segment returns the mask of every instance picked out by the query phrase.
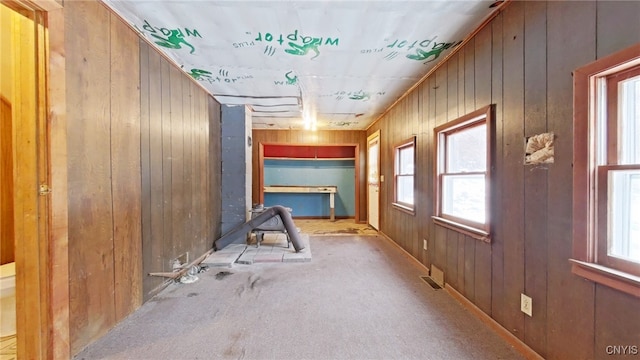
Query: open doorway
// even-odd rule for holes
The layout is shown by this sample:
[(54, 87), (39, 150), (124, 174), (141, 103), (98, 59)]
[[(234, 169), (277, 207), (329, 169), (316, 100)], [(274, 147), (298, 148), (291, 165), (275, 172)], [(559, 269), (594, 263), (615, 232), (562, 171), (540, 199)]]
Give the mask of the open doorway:
[(358, 166), (359, 162), (359, 144), (293, 144), (259, 143), (259, 201), (266, 206), (278, 204), (293, 208), (293, 218), (320, 219), (359, 219), (359, 204), (360, 198), (357, 186), (359, 182)]
[(367, 138), (367, 176), (368, 218), (368, 223), (377, 230), (379, 230), (379, 205), (380, 173), (380, 131), (377, 131)]

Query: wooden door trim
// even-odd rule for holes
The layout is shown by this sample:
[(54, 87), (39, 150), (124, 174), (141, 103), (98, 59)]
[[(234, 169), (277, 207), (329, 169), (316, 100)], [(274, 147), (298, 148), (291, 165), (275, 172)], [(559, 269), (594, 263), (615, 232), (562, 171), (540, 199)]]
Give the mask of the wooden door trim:
[(49, 180), (52, 191), (50, 195), (48, 213), (49, 227), (48, 250), (50, 258), (47, 267), (49, 278), (49, 302), (47, 306), (49, 314), (49, 329), (57, 329), (50, 334), (48, 344), (52, 359), (70, 359), (69, 284), (68, 233), (67, 139), (66, 104), (66, 80), (64, 18), (64, 9), (57, 9), (47, 12), (46, 19), (47, 36), (45, 40), (46, 47), (46, 68), (47, 118), (49, 142)]
[[(64, 13), (61, 5), (53, 0), (30, 0), (10, 1), (2, 0), (2, 4), (19, 13), (34, 12), (31, 18), (35, 24), (34, 40), (37, 44), (34, 56), (36, 66), (35, 85), (35, 122), (21, 128), (15, 144), (16, 148), (31, 152), (39, 160), (23, 165), (14, 164), (14, 170), (19, 166), (22, 174), (27, 173), (28, 181), (16, 181), (15, 187), (16, 194), (24, 194), (31, 204), (37, 204), (39, 229), (30, 236), (25, 236), (16, 243), (16, 264), (22, 271), (16, 283), (17, 296), (23, 299), (17, 314), (17, 332), (19, 356), (26, 358), (41, 358), (64, 359), (70, 358), (69, 321), (68, 229), (66, 123), (64, 32)], [(39, 185), (47, 185), (52, 192), (42, 195), (38, 195)], [(23, 210), (23, 204), (15, 204), (16, 213)], [(32, 149), (35, 143), (44, 144), (41, 149)]]
[[(380, 133), (380, 129), (367, 136), (366, 147), (366, 167), (365, 171), (366, 181), (365, 181), (367, 201), (367, 224), (370, 224), (369, 220), (369, 207), (371, 203), (369, 197), (368, 167), (369, 161), (369, 145), (371, 140), (377, 137), (379, 150), (378, 151), (378, 160), (377, 164), (378, 170), (378, 174), (380, 174), (381, 166), (381, 158), (380, 154), (381, 148), (380, 140), (381, 142)], [(378, 226), (377, 230), (379, 230), (381, 221), (380, 202), (380, 178), (378, 178)]]

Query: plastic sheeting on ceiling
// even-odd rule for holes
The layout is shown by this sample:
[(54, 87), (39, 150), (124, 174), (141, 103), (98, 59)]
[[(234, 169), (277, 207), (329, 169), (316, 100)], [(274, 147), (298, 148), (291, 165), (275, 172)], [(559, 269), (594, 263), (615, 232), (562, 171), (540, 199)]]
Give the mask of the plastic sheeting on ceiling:
[(110, 7), (207, 89), (222, 104), (251, 106), (253, 129), (301, 129), (313, 127), (319, 129), (364, 129), (459, 44), (494, 11), (493, 1), (251, 1), (131, 1), (103, 0)]

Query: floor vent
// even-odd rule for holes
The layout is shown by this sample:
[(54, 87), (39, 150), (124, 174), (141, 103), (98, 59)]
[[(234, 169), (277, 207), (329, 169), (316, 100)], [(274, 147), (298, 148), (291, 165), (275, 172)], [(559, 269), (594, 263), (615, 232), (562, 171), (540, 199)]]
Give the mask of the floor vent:
[(441, 286), (437, 284), (434, 280), (427, 276), (421, 276), (421, 279), (427, 283), (434, 289), (438, 290), (441, 289)]

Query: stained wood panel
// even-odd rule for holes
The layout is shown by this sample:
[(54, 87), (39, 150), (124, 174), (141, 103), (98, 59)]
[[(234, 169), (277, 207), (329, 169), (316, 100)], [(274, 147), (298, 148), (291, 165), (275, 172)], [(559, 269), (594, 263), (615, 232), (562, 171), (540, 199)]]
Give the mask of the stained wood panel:
[[(546, 235), (547, 227), (547, 166), (526, 166), (524, 176), (524, 201), (527, 205), (525, 209), (524, 237), (525, 255), (525, 293), (536, 301), (536, 309), (546, 309), (547, 287), (547, 239)], [(524, 79), (525, 83), (524, 106), (525, 115), (524, 132), (525, 139), (547, 131), (546, 95), (546, 33), (538, 30), (546, 28), (546, 2), (526, 2), (525, 7), (524, 35), (526, 40), (524, 51)], [(536, 311), (533, 317), (525, 317), (525, 340), (531, 348), (543, 356), (546, 355), (547, 320), (545, 311)]]
[[(464, 236), (460, 234), (459, 240), (461, 237), (464, 244), (464, 291), (465, 297), (474, 302), (476, 297), (475, 290), (475, 249), (477, 240), (472, 238), (468, 236)], [(461, 246), (460, 241), (459, 242), (459, 246)]]
[(65, 7), (66, 45), (68, 70), (66, 74), (68, 103), (79, 104), (69, 109), (67, 134), (69, 146), (69, 221), (71, 354), (75, 353), (99, 337), (169, 282), (161, 278), (146, 276), (150, 272), (171, 271), (171, 260), (188, 251), (191, 260), (208, 250), (219, 235), (220, 205), (219, 184), (220, 180), (219, 147), (219, 105), (187, 76), (161, 56), (99, 2), (72, 2)]
[[(486, 27), (477, 34), (474, 40), (474, 65), (475, 109), (491, 104), (491, 73), (492, 65), (491, 61), (492, 41), (492, 34), (491, 27)], [(471, 239), (474, 245), (474, 284), (475, 304), (489, 316), (491, 313), (491, 284), (492, 280), (491, 275), (492, 268), (491, 259), (491, 247), (485, 243), (476, 241)], [(488, 124), (487, 130), (493, 140), (495, 138), (495, 122)], [(495, 145), (490, 143), (492, 158), (495, 161)], [(497, 211), (492, 207), (492, 214)]]
[[(547, 333), (552, 334), (563, 334), (559, 336), (548, 336), (547, 341), (547, 357), (552, 358), (593, 358), (594, 318), (595, 301), (593, 284), (572, 275), (568, 261), (572, 253), (572, 183), (567, 180), (572, 178), (572, 141), (573, 131), (571, 106), (573, 98), (571, 73), (574, 69), (595, 59), (596, 49), (595, 28), (596, 8), (595, 3), (583, 2), (576, 4), (549, 2), (547, 6), (547, 86), (547, 125), (556, 135), (554, 165), (548, 168), (548, 181), (547, 242), (548, 275), (547, 286)], [(579, 25), (582, 33), (592, 35), (572, 36), (569, 29)], [(578, 303), (571, 299), (582, 299)], [(566, 56), (569, 48), (571, 56)], [(568, 302), (573, 306), (567, 307)], [(567, 343), (575, 346), (568, 347)]]
[[(594, 325), (599, 331), (595, 332), (595, 343), (593, 349), (593, 359), (607, 359), (613, 356), (610, 352), (612, 346), (636, 346), (635, 353), (632, 349), (626, 348), (626, 356), (632, 358), (638, 354), (640, 345), (637, 345), (640, 334), (640, 327), (637, 320), (640, 313), (640, 303), (637, 298), (602, 285), (596, 285), (595, 294), (595, 303), (597, 304), (595, 311)], [(624, 358), (621, 354), (617, 355)]]
[(426, 116), (429, 102), (429, 93), (425, 83), (419, 86), (417, 91), (420, 97), (420, 114), (419, 118), (421, 131), (419, 138), (422, 145), (417, 164), (422, 163), (426, 165), (423, 167), (416, 167), (417, 181), (419, 189), (421, 189), (423, 195), (419, 199), (418, 205), (424, 212), (419, 216), (427, 221), (419, 221), (421, 239), (427, 241), (427, 250), (422, 250), (422, 257), (421, 262), (429, 268), (431, 264), (429, 256), (429, 249), (432, 244), (431, 230), (433, 225), (428, 220), (433, 212), (434, 203), (433, 200), (433, 184), (432, 177), (428, 175), (432, 169), (433, 159), (430, 151), (433, 141), (433, 135), (429, 117)]
[(510, 59), (503, 64), (505, 77), (503, 82), (504, 90), (503, 157), (503, 178), (509, 180), (502, 183), (502, 199), (501, 208), (510, 210), (502, 213), (502, 228), (504, 239), (504, 300), (505, 315), (504, 326), (520, 339), (524, 340), (524, 315), (520, 310), (520, 294), (524, 292), (524, 171), (523, 167), (524, 151), (524, 140), (523, 136), (524, 120), (524, 76), (523, 72), (524, 54), (524, 3), (517, 2), (511, 5), (505, 9), (503, 40), (504, 59)]
[[(163, 95), (161, 59), (159, 55), (150, 49), (146, 43), (141, 42), (141, 49), (145, 49), (148, 54), (148, 63), (141, 65), (141, 71), (145, 72), (148, 77), (142, 84), (148, 86), (141, 89), (141, 104), (148, 104), (148, 149), (142, 144), (142, 152), (148, 154), (149, 164), (149, 177), (147, 182), (143, 181), (143, 189), (149, 196), (148, 207), (149, 215), (148, 224), (143, 221), (143, 226), (148, 225), (149, 230), (148, 238), (143, 238), (143, 251), (147, 260), (144, 265), (143, 275), (152, 272), (161, 272), (169, 269), (164, 263), (164, 222), (163, 218), (164, 212), (164, 202), (163, 183), (164, 179), (163, 164), (163, 115), (162, 111)], [(162, 278), (144, 276), (144, 297), (145, 301), (161, 287), (164, 281)]]
[(110, 75), (111, 113), (111, 184), (113, 200), (113, 227), (115, 319), (122, 319), (142, 304), (142, 272), (141, 195), (140, 108), (140, 93), (138, 81), (130, 81), (139, 79), (139, 58), (138, 37), (124, 24), (115, 15), (111, 15), (111, 71)]
[[(193, 238), (193, 231), (195, 223), (195, 214), (192, 207), (193, 203), (193, 181), (192, 176), (194, 164), (193, 147), (194, 143), (193, 138), (193, 125), (191, 93), (191, 89), (192, 81), (188, 78), (181, 76), (182, 86), (182, 112), (183, 132), (182, 136), (183, 140), (183, 175), (184, 181), (182, 185), (184, 190), (183, 197), (184, 195), (184, 217), (182, 221), (182, 228), (184, 243), (185, 245), (181, 251), (188, 252)], [(192, 254), (192, 258), (200, 255)]]
[[(163, 202), (163, 241), (160, 243), (163, 248), (163, 259), (171, 259), (175, 257), (173, 234), (173, 224), (172, 217), (173, 213), (172, 178), (172, 168), (173, 164), (172, 157), (172, 148), (171, 144), (172, 136), (172, 121), (171, 113), (172, 109), (171, 98), (171, 82), (170, 80), (171, 66), (166, 59), (160, 58), (161, 72), (161, 114), (162, 154), (162, 180), (163, 192), (162, 196)], [(168, 261), (164, 261), (162, 265), (164, 271), (170, 271), (171, 265)]]
[[(591, 28), (588, 30), (592, 31), (595, 30), (598, 41), (596, 43), (596, 54), (597, 58), (601, 58), (633, 45), (640, 42), (640, 21), (638, 21), (640, 14), (640, 2), (636, 1), (617, 1), (613, 4), (603, 1), (596, 3), (596, 20), (595, 29)], [(590, 22), (594, 19), (589, 19)]]
[[(506, 180), (504, 176), (503, 155), (503, 124), (504, 120), (503, 95), (503, 14), (499, 14), (491, 23), (492, 38), (491, 83), (491, 101), (495, 106), (495, 154), (493, 174), (493, 181), (491, 205), (493, 209), (501, 209), (502, 185)], [(491, 229), (493, 233), (491, 245), (491, 272), (492, 276), (491, 285), (491, 317), (500, 324), (504, 324), (504, 238), (502, 228), (502, 211), (493, 211)]]
[(75, 105), (67, 109), (68, 131), (69, 223), (70, 309), (70, 333), (72, 353), (79, 351), (87, 344), (100, 337), (115, 324), (114, 279), (113, 219), (111, 187), (111, 148), (110, 97), (110, 42), (110, 15), (103, 6), (95, 2), (75, 2), (65, 7), (65, 33), (75, 35), (66, 37), (67, 69), (75, 69), (67, 72), (67, 103)]

